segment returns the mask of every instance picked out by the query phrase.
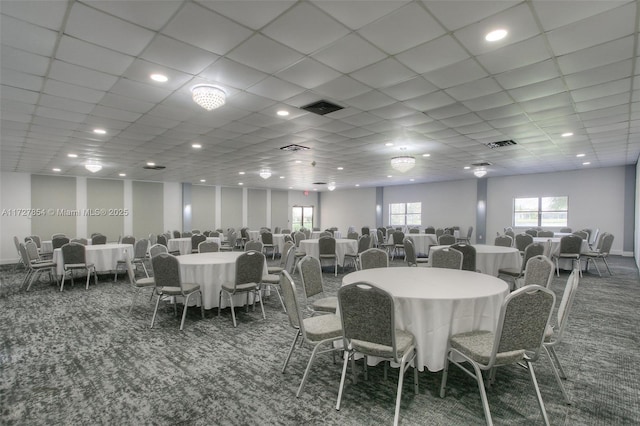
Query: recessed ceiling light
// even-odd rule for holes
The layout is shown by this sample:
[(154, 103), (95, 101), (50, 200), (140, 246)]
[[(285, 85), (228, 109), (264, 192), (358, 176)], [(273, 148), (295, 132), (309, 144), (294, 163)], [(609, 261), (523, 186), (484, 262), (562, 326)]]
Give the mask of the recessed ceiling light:
[(278, 178), (282, 179), (285, 179), (285, 176), (281, 176)]
[(288, 116), (289, 114), (289, 112), (285, 110), (278, 110), (277, 113), (278, 116)]
[(302, 163), (302, 161), (300, 160), (296, 160), (295, 163), (298, 164)]
[(206, 179), (200, 179), (201, 184), (202, 183), (206, 182)]
[(394, 176), (390, 175), (387, 175), (387, 178), (391, 178)]
[(243, 182), (239, 182), (238, 185), (242, 186), (243, 184)]
[(395, 145), (391, 142), (387, 142), (386, 144), (385, 142), (385, 146), (389, 147)]
[(562, 133), (561, 136), (564, 137), (568, 137), (573, 136), (573, 133), (571, 132), (565, 132), (567, 133)]
[(147, 166), (153, 166), (157, 165), (153, 162), (147, 162), (147, 164), (146, 162)]
[(166, 82), (168, 81), (168, 77), (162, 74), (151, 74), (150, 77), (153, 80), (157, 82)]
[(469, 166), (466, 166), (465, 165), (464, 170), (468, 170), (472, 167)]
[(122, 177), (126, 177), (126, 173), (119, 173), (119, 176)]
[(492, 42), (494, 41), (498, 41), (504, 38), (505, 38), (508, 33), (507, 30), (503, 29), (498, 29), (488, 33), (485, 37), (485, 40)]
[(359, 184), (355, 184), (356, 187), (359, 187), (361, 185)]
[(97, 134), (103, 135), (107, 133), (105, 129), (97, 128), (92, 131)]
[(244, 171), (240, 171), (239, 174), (239, 175), (243, 175), (246, 173)]
[(408, 180), (410, 180), (412, 182), (416, 180), (412, 178)]
[(60, 172), (62, 170), (59, 168), (53, 168), (52, 171), (56, 172)]
[(592, 163), (590, 162), (584, 162), (581, 164), (585, 165), (589, 165)]
[(293, 187), (289, 187), (288, 189), (293, 189)]
[(79, 156), (76, 154), (70, 153), (66, 155), (70, 158), (76, 158)]
[(585, 157), (587, 155), (583, 153), (579, 153), (581, 154), (577, 154), (576, 157), (581, 158), (581, 157)]
[(193, 149), (194, 148), (197, 149), (202, 148), (202, 145), (198, 143), (195, 143), (191, 145)]
[(316, 191), (319, 189), (315, 188), (312, 190)]
[(344, 170), (344, 167), (337, 167), (337, 170)]
[(430, 154), (426, 153), (421, 156), (425, 157), (430, 157)]

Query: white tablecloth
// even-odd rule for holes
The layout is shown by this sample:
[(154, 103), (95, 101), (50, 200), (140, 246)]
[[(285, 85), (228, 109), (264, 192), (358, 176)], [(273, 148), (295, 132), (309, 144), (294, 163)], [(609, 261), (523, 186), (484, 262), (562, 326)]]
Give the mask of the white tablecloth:
[[(421, 372), (425, 367), (430, 371), (443, 370), (449, 336), (454, 334), (476, 330), (495, 330), (501, 305), (509, 290), (505, 281), (491, 276), (474, 272), (435, 268), (394, 267), (372, 269), (350, 273), (343, 278), (343, 285), (361, 281), (367, 281), (384, 289), (394, 295), (396, 327), (413, 332), (416, 339), (417, 355), (417, 367)], [(370, 358), (371, 364), (377, 361)]]
[[(219, 292), (223, 283), (227, 282), (232, 283), (235, 279), (235, 263), (237, 258), (245, 252), (215, 252), (213, 253), (187, 254), (188, 255), (178, 256), (180, 267), (181, 279), (185, 282), (200, 284), (205, 309), (210, 309), (218, 307), (218, 302)], [(246, 295), (242, 294), (234, 297), (234, 306), (243, 306), (246, 302)], [(228, 306), (228, 298), (223, 295), (222, 302), (222, 308)], [(264, 270), (264, 275), (267, 275), (267, 263), (265, 257)]]
[[(106, 272), (115, 270), (119, 260), (125, 260), (125, 254), (127, 254), (131, 260), (134, 252), (133, 245), (129, 244), (123, 244), (110, 243), (103, 245), (89, 245), (85, 246), (85, 258), (87, 263), (94, 263), (97, 272)], [(57, 263), (57, 275), (64, 275), (63, 258), (60, 248), (53, 250), (53, 262)]]
[(250, 240), (254, 241), (258, 241), (260, 238), (260, 231), (257, 231), (247, 230), (247, 235), (248, 235)]
[[(167, 243), (167, 247), (170, 252), (179, 251), (181, 255), (192, 254), (192, 243), (190, 237), (186, 237), (184, 238), (179, 238), (169, 239)], [(221, 243), (221, 237), (207, 237), (206, 240), (208, 242), (216, 242), (219, 246)]]
[[(310, 238), (313, 239), (319, 239), (321, 233), (326, 231), (312, 231), (311, 234)], [(334, 238), (338, 239), (342, 238), (342, 234), (341, 231), (338, 230), (333, 233)]]
[[(483, 273), (497, 277), (499, 269), (504, 268), (513, 268), (520, 269), (522, 260), (522, 258), (518, 250), (513, 247), (506, 247), (490, 245), (472, 245), (476, 250), (476, 269)], [(448, 246), (435, 246), (431, 247), (431, 250), (437, 250)]]
[[(41, 245), (40, 252), (43, 253), (51, 253), (53, 250), (52, 240), (43, 240), (45, 241), (41, 241)], [(92, 241), (88, 238), (87, 245), (92, 245)]]
[[(345, 254), (350, 254), (354, 255), (357, 254), (358, 248), (358, 241), (349, 239), (336, 239), (336, 252), (338, 265), (344, 265), (344, 260)], [(310, 256), (319, 259), (319, 239), (300, 240), (300, 249)]]
[[(435, 234), (405, 234), (405, 237), (409, 237), (413, 238), (416, 254), (424, 254), (428, 255), (429, 251), (429, 247), (437, 245), (437, 238)], [(388, 239), (388, 244), (394, 244), (393, 234), (391, 234)]]

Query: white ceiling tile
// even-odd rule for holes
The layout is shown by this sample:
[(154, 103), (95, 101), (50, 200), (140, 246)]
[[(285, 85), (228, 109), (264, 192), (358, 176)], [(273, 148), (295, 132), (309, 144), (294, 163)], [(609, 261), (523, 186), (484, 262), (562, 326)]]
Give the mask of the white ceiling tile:
[(331, 97), (337, 100), (345, 100), (362, 94), (372, 89), (348, 76), (343, 76), (315, 88), (314, 91), (322, 95)]
[(620, 39), (558, 57), (558, 65), (564, 74), (569, 74), (601, 66), (631, 58), (633, 54), (634, 37), (631, 36)]
[(168, 90), (150, 85), (126, 79), (120, 79), (111, 89), (112, 93), (130, 97), (145, 102), (158, 103), (168, 96), (171, 92)]
[(160, 30), (175, 13), (183, 3), (178, 1), (148, 0), (144, 1), (123, 1), (101, 0), (86, 0), (85, 3), (123, 19), (149, 29), (156, 30)]
[(547, 33), (548, 40), (554, 52), (558, 56), (593, 46), (632, 34), (636, 30), (635, 26), (636, 6), (634, 2), (629, 4), (557, 29)]
[(620, 62), (584, 71), (579, 72), (565, 76), (565, 80), (569, 89), (573, 90), (598, 84), (617, 80), (631, 76), (632, 70), (632, 60), (626, 60)]
[(141, 56), (145, 60), (172, 68), (186, 73), (195, 75), (199, 73), (214, 62), (219, 56), (199, 48), (191, 46), (164, 36), (157, 36), (149, 45)]
[(17, 71), (22, 71), (32, 75), (45, 76), (50, 62), (49, 57), (38, 55), (14, 48), (9, 46), (3, 45), (0, 51), (0, 62), (3, 68), (11, 69)]
[(60, 109), (39, 106), (36, 110), (35, 115), (46, 118), (76, 123), (80, 123), (84, 122), (86, 118), (86, 114), (60, 110)]
[(148, 102), (141, 101), (133, 98), (110, 93), (107, 93), (100, 101), (100, 105), (102, 105), (127, 111), (142, 113), (146, 113), (153, 108), (155, 104)]
[(221, 84), (243, 90), (264, 79), (269, 75), (225, 58), (221, 58), (202, 72), (199, 76), (212, 82), (216, 82)]
[[(76, 1), (72, 6), (65, 29), (65, 33), (74, 37), (123, 53), (136, 56), (146, 47), (153, 37), (154, 33), (148, 30), (88, 7)], [(125, 7), (124, 2), (106, 2), (110, 3), (118, 3)]]
[(50, 78), (69, 83), (94, 89), (106, 91), (110, 89), (114, 85), (118, 78), (112, 75), (93, 70), (56, 60), (52, 64), (49, 73)]
[(402, 0), (386, 2), (382, 1), (370, 1), (366, 0), (354, 2), (336, 2), (319, 0), (321, 1), (313, 1), (318, 7), (324, 10), (334, 18), (350, 28), (356, 30), (386, 15), (409, 2)]
[(392, 104), (396, 102), (393, 98), (382, 93), (378, 91), (371, 91), (350, 99), (345, 100), (345, 103), (365, 111), (386, 106)]
[(289, 81), (305, 88), (311, 89), (339, 77), (341, 74), (334, 70), (311, 58), (307, 57), (288, 68), (275, 75), (284, 80)]
[(40, 96), (39, 105), (52, 108), (59, 108), (68, 111), (79, 113), (86, 113), (94, 108), (94, 104), (84, 102), (61, 97), (44, 94)]
[[(53, 95), (77, 100), (90, 103), (97, 103), (105, 94), (106, 92), (62, 82), (56, 80), (48, 79), (45, 83), (43, 90), (43, 92)], [(2, 77), (3, 81), (5, 80), (4, 74)]]
[(429, 110), (427, 113), (427, 115), (437, 120), (445, 119), (456, 116), (461, 116), (469, 114), (471, 112), (463, 104), (459, 103), (454, 104), (445, 106), (440, 108)]
[(274, 77), (270, 77), (247, 89), (251, 93), (261, 96), (279, 101), (282, 101), (298, 94), (304, 91), (302, 87), (289, 83)]
[(618, 94), (576, 103), (576, 111), (580, 113), (590, 111), (599, 110), (620, 105), (624, 105), (628, 104), (630, 98), (628, 93), (621, 93), (623, 94)]
[(224, 55), (251, 35), (252, 31), (229, 20), (211, 11), (193, 3), (186, 3), (163, 29), (162, 33), (189, 44), (219, 55)]
[(299, 3), (291, 9), (290, 9), (277, 19), (262, 29), (262, 33), (302, 53), (309, 54), (347, 35), (349, 30), (315, 7), (306, 3)]
[[(0, 88), (1, 99), (5, 99), (16, 100), (25, 103), (35, 104), (38, 99), (38, 92), (2, 85)], [(2, 128), (0, 125), (0, 131)]]
[(445, 27), (450, 30), (455, 30), (488, 17), (520, 3), (520, 0), (512, 0), (506, 1), (502, 0), (494, 1), (457, 1), (455, 7), (451, 7), (451, 4), (446, 1), (441, 1), (423, 0), (426, 6)]
[(432, 83), (441, 88), (447, 88), (482, 78), (488, 75), (475, 60), (470, 58), (455, 64), (424, 74), (425, 78)]
[(360, 34), (382, 50), (390, 54), (396, 54), (443, 35), (445, 31), (423, 8), (416, 3), (411, 3), (384, 17), (372, 23), (365, 26), (359, 30)]
[(570, 106), (572, 102), (568, 93), (562, 93), (523, 102), (518, 104), (527, 112), (534, 112), (546, 110), (561, 107)]
[[(466, 51), (451, 36), (446, 35), (435, 40), (428, 42), (399, 54), (396, 57), (399, 61), (416, 72), (421, 74), (459, 62), (469, 57)], [(434, 61), (432, 58), (438, 58)]]
[(289, 0), (257, 1), (251, 2), (250, 7), (244, 2), (240, 2), (233, 0), (229, 1), (211, 0), (197, 0), (197, 2), (208, 8), (217, 12), (239, 23), (255, 30), (260, 29), (287, 10), (289, 8), (297, 2), (294, 0)]
[[(528, 5), (523, 3), (499, 13), (481, 21), (454, 32), (454, 35), (472, 54), (477, 55), (489, 52), (517, 42), (525, 40), (535, 36), (539, 33), (537, 26), (529, 9)], [(504, 29), (508, 31), (508, 35), (504, 39), (494, 42), (489, 42), (485, 40), (486, 34), (496, 29)]]
[(608, 83), (592, 86), (585, 88), (571, 91), (571, 95), (575, 102), (580, 102), (605, 97), (610, 95), (624, 93), (629, 94), (631, 86), (631, 78), (624, 79), (615, 81)]
[(458, 85), (445, 90), (447, 94), (448, 94), (457, 100), (462, 101), (471, 99), (496, 93), (502, 90), (492, 77), (485, 78)]
[(504, 92), (499, 92), (466, 100), (462, 102), (464, 105), (472, 111), (478, 111), (507, 105), (513, 102), (511, 98)]
[(91, 112), (91, 114), (97, 117), (102, 117), (109, 118), (117, 120), (129, 122), (133, 122), (139, 119), (142, 115), (142, 114), (114, 108), (103, 106), (96, 106)]
[[(352, 34), (341, 39), (324, 49), (314, 54), (313, 57), (323, 63), (335, 69), (344, 73), (349, 73), (361, 68), (379, 61), (387, 56), (381, 51), (359, 36)], [(357, 56), (352, 53), (358, 52)]]
[(35, 54), (45, 56), (51, 56), (54, 51), (57, 36), (57, 32), (33, 25), (23, 21), (0, 14), (0, 38), (3, 44)]
[(548, 60), (539, 63), (523, 67), (512, 71), (508, 71), (495, 76), (496, 79), (504, 88), (509, 89), (530, 85), (538, 82), (552, 79), (560, 76), (553, 60)]
[(50, 1), (44, 2), (22, 1), (2, 1), (2, 13), (28, 22), (36, 25), (57, 31), (61, 28), (67, 7), (69, 3)]
[(439, 89), (422, 77), (419, 76), (392, 86), (380, 89), (384, 93), (398, 100), (403, 101), (436, 91)]
[(257, 34), (232, 51), (227, 57), (241, 63), (257, 69), (262, 72), (273, 73), (285, 69), (302, 58), (302, 55), (289, 48), (267, 38), (261, 35)]
[(22, 73), (18, 71), (4, 68), (0, 72), (3, 85), (29, 90), (37, 92), (42, 88), (44, 79), (43, 77)]
[(619, 1), (613, 0), (580, 2), (577, 8), (576, 3), (569, 1), (560, 1), (552, 2), (545, 0), (533, 0), (532, 4), (536, 12), (545, 31), (549, 31), (593, 16), (605, 11), (618, 7), (628, 2), (627, 0)]
[(550, 53), (542, 36), (529, 39), (521, 42), (508, 45), (477, 57), (478, 60), (490, 73), (495, 74), (517, 69), (523, 67), (550, 59)]
[(273, 100), (269, 99), (249, 93), (241, 92), (233, 96), (228, 99), (227, 104), (235, 107), (241, 109), (249, 111), (259, 111), (272, 105), (275, 103)]
[(134, 59), (132, 56), (123, 54), (67, 36), (63, 36), (56, 52), (56, 58), (62, 61), (87, 68), (111, 74), (120, 75), (130, 66)]
[(509, 93), (517, 102), (522, 102), (543, 97), (565, 92), (566, 88), (562, 79), (558, 78), (549, 80), (510, 90)]
[(477, 111), (476, 113), (481, 117), (486, 120), (492, 120), (515, 116), (523, 113), (524, 111), (520, 105), (516, 104), (510, 104), (501, 107), (491, 108), (492, 109)]
[(404, 105), (405, 104), (414, 109), (422, 111), (427, 111), (431, 110), (455, 103), (457, 101), (443, 91), (438, 92), (432, 93), (404, 101)]
[(350, 74), (352, 77), (374, 88), (388, 87), (411, 78), (415, 77), (415, 73), (404, 66), (391, 57), (382, 61)]

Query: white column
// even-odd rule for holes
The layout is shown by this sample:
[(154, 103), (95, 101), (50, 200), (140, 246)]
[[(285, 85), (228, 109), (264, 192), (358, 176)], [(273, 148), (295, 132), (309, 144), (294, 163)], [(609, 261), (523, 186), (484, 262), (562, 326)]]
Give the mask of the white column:
[(124, 235), (133, 235), (133, 204), (132, 181), (128, 179), (123, 181), (124, 185), (124, 198), (123, 203), (124, 209), (128, 211), (128, 215), (124, 216)]
[(242, 188), (242, 224), (243, 228), (248, 226), (248, 189), (246, 188)]
[(272, 220), (271, 213), (272, 207), (271, 209), (272, 204), (271, 195), (271, 189), (267, 189), (266, 200), (266, 227), (267, 227), (273, 230), (271, 222)]
[[(76, 177), (76, 208), (79, 212), (87, 210), (87, 179), (84, 177)], [(89, 238), (88, 231), (88, 223), (87, 216), (81, 214), (76, 217), (76, 238)]]
[(222, 228), (221, 227), (221, 214), (222, 210), (221, 199), (221, 187), (216, 185), (215, 190), (215, 223), (214, 225), (216, 229)]

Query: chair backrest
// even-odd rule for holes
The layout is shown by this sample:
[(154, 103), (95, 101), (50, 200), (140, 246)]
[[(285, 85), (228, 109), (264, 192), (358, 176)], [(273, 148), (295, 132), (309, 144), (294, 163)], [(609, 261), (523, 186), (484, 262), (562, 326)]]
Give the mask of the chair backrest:
[(450, 248), (444, 248), (437, 250), (433, 250), (430, 256), (430, 262), (432, 267), (452, 269), (456, 269), (460, 270), (462, 268), (463, 258), (463, 254), (459, 251), (454, 249)]
[(102, 245), (106, 244), (107, 240), (107, 238), (105, 235), (99, 234), (100, 235), (95, 235), (91, 238), (92, 244), (93, 245)]
[(52, 246), (54, 250), (58, 248), (60, 248), (64, 245), (69, 243), (70, 242), (69, 238), (65, 237), (57, 237), (52, 239)]
[(85, 250), (85, 246), (81, 244), (77, 243), (69, 243), (62, 246), (61, 249), (64, 264), (82, 264), (86, 263)]
[(260, 241), (248, 241), (245, 245), (245, 251), (257, 251), (262, 252), (263, 248), (264, 247), (262, 242)]
[(129, 256), (125, 256), (125, 260), (127, 269), (127, 273), (130, 281), (131, 286), (135, 286), (136, 282), (135, 273), (132, 264), (131, 260)]
[(324, 236), (320, 238), (318, 243), (319, 247), (319, 255), (336, 255), (336, 241), (334, 237), (328, 236), (328, 237)]
[[(359, 235), (356, 231), (352, 231), (347, 233), (347, 239), (349, 239), (358, 240), (359, 236)], [(363, 235), (365, 235), (364, 233)]]
[(417, 262), (414, 244), (413, 245), (413, 240), (406, 236), (403, 242), (405, 254), (405, 259), (409, 267), (410, 266), (417, 266)]
[(295, 263), (295, 257), (297, 249), (296, 249), (295, 245), (292, 245), (289, 249), (285, 251), (285, 257), (284, 270), (285, 270), (290, 273), (294, 273)]
[(209, 234), (210, 237), (220, 237), (221, 233), (217, 231), (210, 231)]
[(387, 252), (381, 249), (377, 248), (370, 248), (359, 254), (360, 262), (360, 266), (361, 270), (379, 268), (384, 268), (389, 267), (389, 261)]
[(198, 229), (192, 229), (192, 235), (199, 234), (201, 234), (201, 231)]
[(593, 232), (592, 233), (592, 229), (588, 228), (584, 228), (577, 232), (581, 232), (586, 233), (587, 237), (582, 239), (584, 239), (589, 241), (591, 240), (591, 236)]
[(496, 237), (494, 241), (494, 245), (498, 246), (511, 247), (513, 242), (513, 240), (511, 236), (507, 235), (500, 235)]
[(579, 235), (571, 234), (573, 235), (567, 235), (561, 238), (560, 242), (559, 253), (564, 254), (580, 254), (581, 250), (583, 238)]
[(603, 256), (608, 256), (610, 252), (614, 238), (614, 235), (609, 233), (604, 233), (603, 236), (600, 241), (601, 241), (600, 248), (599, 246), (598, 250)]
[(370, 228), (367, 226), (365, 226), (361, 228), (361, 234), (364, 235), (369, 235), (370, 233)]
[(166, 247), (168, 245), (168, 241), (165, 235), (158, 235), (157, 240), (157, 244), (158, 244), (162, 245)]
[(301, 228), (301, 233), (302, 231), (305, 236), (305, 239), (309, 239), (311, 236), (311, 230), (306, 228)]
[(441, 245), (448, 245), (455, 244), (456, 240), (456, 238), (452, 235), (448, 234), (444, 234), (438, 237), (438, 244)]
[(363, 234), (358, 240), (358, 254), (363, 252), (371, 247), (371, 235), (369, 234)]
[(386, 232), (387, 232), (386, 228), (382, 227), (378, 227), (376, 230), (381, 232), (384, 238), (386, 236)]
[(151, 245), (155, 245), (157, 242), (157, 236), (155, 235), (156, 234), (150, 233), (148, 237), (149, 242)]
[(289, 234), (291, 233), (291, 229), (287, 228), (281, 230), (282, 234)]
[(508, 295), (502, 304), (493, 348), (488, 365), (494, 365), (497, 353), (522, 351), (527, 353), (527, 357), (534, 362), (539, 356), (545, 336), (545, 331), (552, 315), (555, 302), (555, 294), (550, 290), (544, 287), (536, 285), (529, 285), (521, 288)]
[(409, 231), (410, 234), (419, 234), (419, 229), (417, 228), (410, 228)]
[(303, 317), (297, 297), (297, 293), (294, 282), (288, 271), (283, 271), (280, 277), (280, 290), (282, 298), (291, 327), (300, 330), (304, 337), (304, 326)]
[(182, 290), (182, 286), (179, 263), (178, 259), (173, 255), (166, 253), (161, 253), (151, 258), (152, 264), (152, 268), (154, 272), (154, 280), (156, 288), (168, 287), (179, 288)]
[(26, 237), (32, 240), (36, 245), (39, 250), (41, 247), (41, 240), (39, 236), (37, 235), (32, 235), (28, 237)]
[(429, 226), (425, 228), (425, 234), (436, 234), (436, 231), (434, 227), (433, 226)]
[(364, 282), (357, 282), (341, 287), (338, 291), (338, 301), (346, 348), (350, 345), (357, 350), (363, 350), (357, 342), (369, 342), (389, 349), (393, 355), (395, 361), (398, 362), (395, 333), (395, 307), (392, 295), (370, 283)]
[(301, 276), (305, 297), (309, 298), (324, 292), (321, 265), (319, 259), (309, 256), (305, 256), (302, 260), (298, 262), (298, 268)]
[(260, 283), (262, 279), (264, 269), (265, 257), (263, 253), (259, 251), (249, 251), (243, 253), (237, 258), (235, 266), (236, 266), (235, 270), (236, 276), (235, 281), (235, 285), (250, 283)]
[(582, 239), (584, 240), (588, 240), (589, 236), (589, 235), (586, 231), (582, 230), (581, 231), (577, 231), (573, 232), (573, 235), (578, 236)]
[(137, 259), (142, 259), (146, 257), (147, 251), (149, 247), (149, 241), (146, 239), (141, 239), (137, 241), (136, 242), (134, 248), (134, 258)]
[(299, 231), (294, 234), (295, 243), (296, 247), (299, 247), (300, 241), (301, 241), (307, 238), (306, 237), (304, 233)]
[(207, 237), (201, 234), (196, 234), (191, 236), (191, 240), (192, 250), (198, 250), (198, 247), (200, 243), (206, 241)]
[(554, 236), (554, 232), (549, 230), (540, 230), (542, 231), (538, 231), (538, 237), (551, 238), (555, 237)]
[(51, 239), (53, 240), (54, 238), (67, 237), (66, 234), (62, 233), (55, 233), (57, 234), (52, 234)]
[(131, 236), (132, 235), (127, 235), (122, 238), (120, 242), (122, 244), (129, 244), (134, 245), (136, 241), (135, 237)]
[(18, 242), (18, 251), (20, 255), (22, 261), (26, 268), (30, 268), (31, 266), (31, 259), (30, 259), (28, 254), (24, 243)]
[(559, 232), (564, 233), (570, 233), (572, 232), (572, 228), (568, 227), (565, 227), (561, 228)]
[(524, 286), (531, 285), (539, 285), (543, 287), (549, 287), (553, 278), (554, 266), (550, 259), (543, 255), (536, 255), (527, 260), (524, 277)]
[(523, 260), (522, 265), (524, 271), (525, 266), (529, 259), (535, 256), (541, 255), (545, 255), (546, 245), (545, 243), (530, 243), (524, 250)]
[(319, 235), (320, 238), (325, 237), (332, 237), (333, 235), (330, 231), (326, 230), (322, 232)]
[(40, 257), (38, 252), (38, 248), (36, 244), (33, 240), (29, 240), (25, 242), (25, 247), (30, 260), (32, 261), (36, 260), (40, 260)]
[(533, 237), (530, 233), (520, 233), (522, 234), (517, 234), (515, 237), (515, 246), (519, 251), (524, 252), (524, 249), (530, 244), (534, 242)]
[(515, 234), (513, 230), (510, 229), (505, 231), (504, 235), (511, 237), (513, 244), (513, 240), (515, 240)]
[(474, 228), (473, 226), (469, 226), (468, 230), (467, 231), (467, 240), (470, 240), (473, 233)]
[(534, 229), (527, 229), (527, 230), (523, 232), (525, 233), (532, 236), (533, 237), (537, 237), (538, 235), (538, 230)]
[(85, 238), (76, 238), (69, 241), (72, 242), (79, 243), (86, 246), (88, 244), (88, 240)]
[(463, 260), (461, 269), (468, 271), (476, 271), (476, 249), (471, 245), (462, 243), (458, 243), (450, 246), (449, 248), (457, 250), (463, 254)]
[(394, 231), (393, 234), (393, 240), (395, 245), (402, 245), (405, 236), (404, 232), (400, 231)]
[(152, 258), (159, 254), (164, 253), (168, 253), (168, 250), (166, 246), (161, 244), (155, 244), (149, 248), (149, 253)]
[(264, 244), (268, 244), (273, 245), (273, 234), (270, 232), (263, 232), (261, 235), (262, 243)]
[(16, 236), (13, 237), (13, 238), (15, 246), (17, 251), (20, 252), (20, 245), (21, 243), (18, 237)]
[(200, 253), (219, 252), (219, 244), (216, 242), (211, 241), (213, 242), (202, 241), (198, 246), (198, 252)]

